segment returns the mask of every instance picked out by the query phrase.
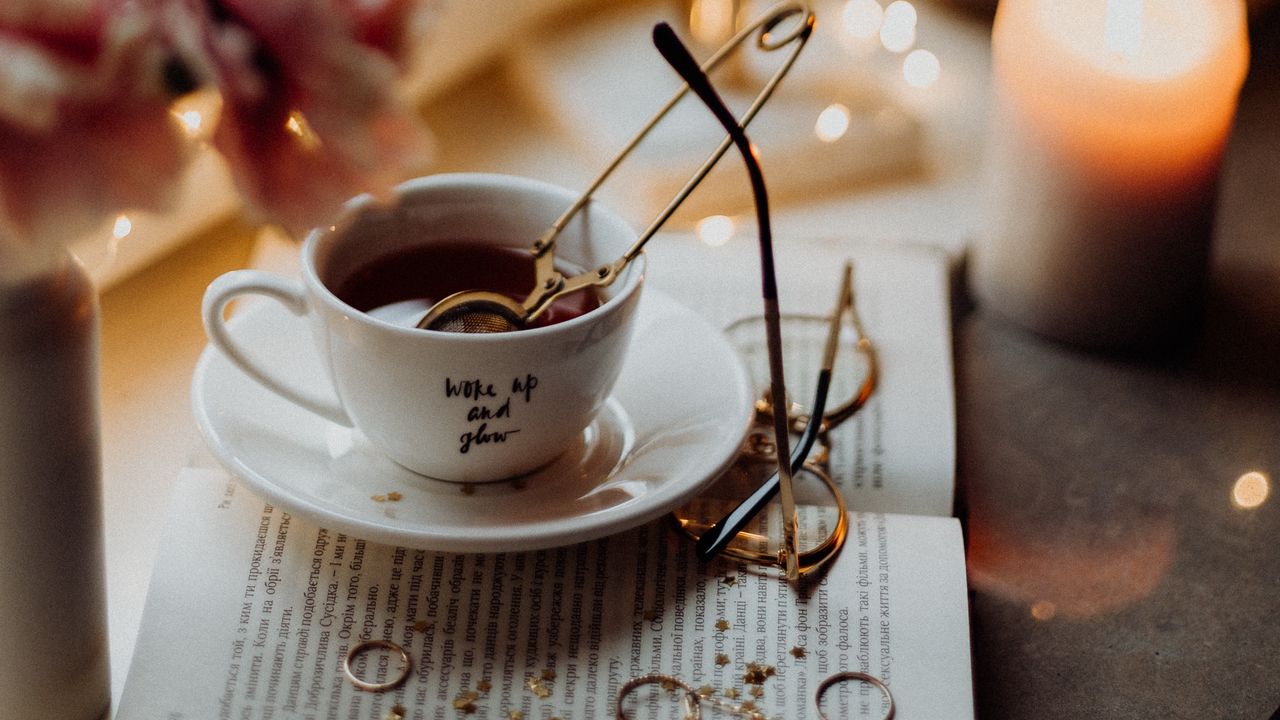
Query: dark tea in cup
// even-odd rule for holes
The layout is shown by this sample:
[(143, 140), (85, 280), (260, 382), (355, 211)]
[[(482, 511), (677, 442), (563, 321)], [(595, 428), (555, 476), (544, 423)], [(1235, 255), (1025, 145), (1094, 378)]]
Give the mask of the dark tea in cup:
[[(527, 248), (517, 248), (464, 240), (457, 240), (408, 247), (378, 258), (357, 269), (335, 284), (334, 293), (345, 303), (376, 318), (393, 324), (413, 327), (436, 302), (456, 292), (479, 289), (502, 294), (520, 303), (534, 290), (535, 278), (534, 258)], [(602, 297), (594, 287), (560, 297), (545, 311), (530, 323), (531, 328), (548, 326), (578, 317), (600, 306)], [(557, 269), (568, 278), (583, 271), (557, 261)]]
[[(428, 307), (444, 296), (477, 288), (506, 293), (523, 301), (534, 289), (535, 263), (529, 247), (575, 200), (579, 193), (525, 178), (478, 174), (443, 174), (408, 180), (389, 197), (362, 196), (351, 201), (333, 224), (312, 230), (301, 250), (301, 277), (297, 279), (245, 269), (223, 274), (210, 285), (202, 303), (202, 315), (212, 343), (254, 383), (334, 424), (354, 428), (388, 459), (426, 477), (466, 483), (502, 480), (533, 472), (580, 443), (584, 432), (605, 404), (622, 369), (641, 297), (646, 259), (641, 253), (613, 284), (567, 295), (547, 325), (525, 332), (499, 332), (485, 335), (415, 329)], [(280, 372), (271, 357), (240, 344), (224, 313), (228, 303), (245, 294), (271, 297), (309, 326), (323, 374), (318, 388)], [(571, 276), (623, 255), (638, 239), (630, 224), (602, 204), (590, 203), (556, 236), (556, 266)]]

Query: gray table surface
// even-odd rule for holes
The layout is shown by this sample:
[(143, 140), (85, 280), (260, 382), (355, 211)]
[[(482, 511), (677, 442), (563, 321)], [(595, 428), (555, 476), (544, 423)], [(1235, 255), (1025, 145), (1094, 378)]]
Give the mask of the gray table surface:
[[(955, 327), (960, 500), (967, 531), (976, 695), (979, 718), (1270, 718), (1280, 704), (1280, 495), (1274, 487), (1280, 473), (1280, 16), (1273, 12), (1253, 23), (1252, 63), (1224, 169), (1212, 277), (1202, 319), (1184, 318), (1186, 334), (1177, 346), (1142, 357), (1093, 354), (1034, 337), (959, 302)], [(1251, 470), (1267, 474), (1273, 484), (1272, 498), (1255, 510), (1237, 508), (1230, 493), (1238, 477)]]

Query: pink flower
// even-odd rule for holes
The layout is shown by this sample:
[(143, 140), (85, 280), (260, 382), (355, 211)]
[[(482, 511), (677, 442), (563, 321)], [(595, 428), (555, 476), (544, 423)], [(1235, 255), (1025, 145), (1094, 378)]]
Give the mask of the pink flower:
[(164, 82), (166, 57), (156, 51), (156, 29), (140, 6), (125, 0), (6, 0), (0, 7), (0, 236), (0, 242), (63, 245), (97, 225), (110, 214), (129, 207), (162, 208), (186, 156), (186, 147), (167, 110), (172, 97)]
[(198, 77), (220, 88), (224, 106), (212, 141), (228, 162), (234, 178), (251, 208), (295, 233), (332, 217), (343, 201), (361, 192), (381, 193), (426, 167), (430, 143), (415, 114), (393, 95), (398, 63), (407, 47), (404, 30), (418, 18), (419, 4), (410, 0), (211, 0), (181, 0), (167, 15), (178, 45)]
[(224, 102), (213, 137), (250, 209), (296, 233), (330, 218), (345, 199), (363, 192), (379, 193), (425, 168), (431, 144), (415, 113), (397, 102), (394, 84), (422, 17), (422, 0), (0, 0), (0, 242), (66, 244), (126, 208), (162, 209), (190, 150), (169, 111), (175, 96), (202, 84), (216, 88)]
[(398, 64), (403, 65), (412, 51), (411, 41), (419, 37), (426, 20), (424, 8), (418, 0), (337, 0), (337, 4), (353, 24), (356, 39), (362, 44), (381, 51)]

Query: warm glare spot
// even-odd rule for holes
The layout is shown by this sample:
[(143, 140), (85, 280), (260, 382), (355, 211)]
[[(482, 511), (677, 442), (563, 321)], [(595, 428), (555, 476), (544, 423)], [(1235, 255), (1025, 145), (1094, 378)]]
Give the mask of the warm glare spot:
[(735, 2), (731, 0), (693, 0), (690, 6), (689, 26), (691, 34), (700, 44), (717, 45), (734, 34), (736, 22), (734, 15)]
[(190, 136), (198, 136), (202, 128), (204, 119), (200, 112), (193, 110), (174, 113), (177, 119), (178, 119), (186, 133)]
[(712, 247), (718, 247), (727, 244), (736, 232), (736, 223), (733, 218), (723, 215), (713, 215), (700, 220), (696, 226), (696, 233), (701, 242)]
[(932, 86), (939, 80), (941, 69), (940, 63), (935, 54), (927, 50), (917, 49), (909, 53), (906, 57), (903, 64), (903, 72), (906, 82), (913, 87), (924, 88)]
[(913, 5), (905, 0), (897, 0), (886, 8), (880, 30), (880, 39), (883, 46), (891, 52), (900, 53), (910, 49), (915, 42), (916, 36), (917, 13)]
[(183, 132), (190, 138), (197, 140), (207, 140), (220, 117), (222, 105), (222, 97), (215, 91), (203, 89), (176, 99), (170, 109), (171, 115)]
[(875, 0), (848, 0), (842, 12), (842, 23), (847, 33), (854, 38), (864, 40), (875, 37), (880, 30), (885, 13), (881, 5)]
[(846, 134), (850, 125), (850, 112), (848, 108), (836, 102), (824, 109), (819, 115), (815, 124), (815, 134), (821, 141), (829, 143), (836, 141)]
[(320, 138), (311, 127), (305, 117), (300, 111), (295, 110), (290, 112), (285, 124), (285, 131), (297, 138), (303, 147), (308, 150), (314, 150), (320, 147), (321, 143)]
[(1035, 620), (1042, 621), (1047, 621), (1053, 618), (1056, 614), (1057, 610), (1055, 604), (1049, 601), (1041, 600), (1032, 604), (1030, 610), (1031, 615)]
[(125, 238), (132, 232), (133, 226), (131, 220), (125, 215), (122, 214), (117, 216), (113, 225), (112, 234), (114, 239), (119, 240)]
[(1243, 509), (1254, 509), (1265, 503), (1268, 498), (1270, 490), (1270, 483), (1268, 477), (1263, 473), (1254, 471), (1243, 474), (1235, 481), (1232, 491), (1232, 500), (1237, 507)]

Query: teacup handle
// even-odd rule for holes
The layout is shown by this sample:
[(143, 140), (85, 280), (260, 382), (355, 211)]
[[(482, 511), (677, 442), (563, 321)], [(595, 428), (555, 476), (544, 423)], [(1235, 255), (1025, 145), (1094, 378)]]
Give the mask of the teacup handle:
[(239, 346), (227, 330), (224, 315), (225, 306), (237, 296), (244, 294), (258, 294), (277, 300), (296, 316), (305, 316), (308, 311), (305, 293), (301, 285), (282, 276), (257, 270), (238, 270), (226, 273), (214, 280), (205, 291), (202, 304), (203, 323), (210, 341), (231, 361), (258, 383), (284, 398), (333, 422), (349, 427), (353, 425), (344, 409), (331, 400), (293, 386), (264, 369)]

